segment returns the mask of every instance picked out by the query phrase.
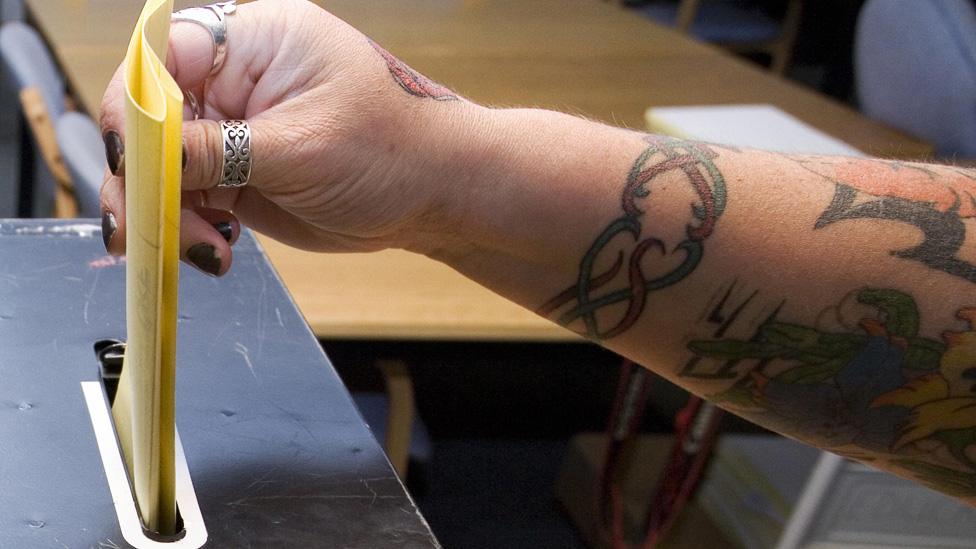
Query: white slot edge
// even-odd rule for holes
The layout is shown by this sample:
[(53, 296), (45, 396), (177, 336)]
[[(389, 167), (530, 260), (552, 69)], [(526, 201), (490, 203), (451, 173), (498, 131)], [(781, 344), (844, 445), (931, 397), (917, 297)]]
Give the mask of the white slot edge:
[(123, 537), (134, 549), (199, 549), (206, 543), (208, 536), (199, 505), (192, 483), (178, 431), (175, 436), (175, 468), (176, 498), (186, 533), (183, 538), (172, 542), (163, 542), (151, 539), (145, 535), (130, 486), (102, 384), (96, 381), (81, 382), (113, 502)]

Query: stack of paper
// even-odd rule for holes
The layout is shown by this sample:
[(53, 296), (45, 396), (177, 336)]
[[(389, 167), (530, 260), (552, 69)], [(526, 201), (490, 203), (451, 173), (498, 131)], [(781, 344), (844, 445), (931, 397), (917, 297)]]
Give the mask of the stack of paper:
[(771, 435), (728, 435), (721, 439), (697, 496), (698, 503), (729, 540), (735, 541), (738, 546), (751, 549), (774, 548), (803, 490), (808, 476), (820, 454), (820, 450), (782, 437)]
[(127, 346), (123, 369), (113, 411), (116, 428), (143, 523), (148, 530), (164, 535), (176, 534), (174, 419), (176, 317), (178, 274), (181, 165), (182, 92), (164, 67), (173, 0), (148, 0), (138, 21), (127, 51), (125, 75), (126, 99), (126, 188), (127, 260), (126, 285)]
[(657, 107), (646, 110), (645, 117), (649, 131), (687, 139), (742, 146), (786, 153), (864, 156), (857, 149), (806, 124), (772, 105), (716, 105), (712, 106), (671, 107)]

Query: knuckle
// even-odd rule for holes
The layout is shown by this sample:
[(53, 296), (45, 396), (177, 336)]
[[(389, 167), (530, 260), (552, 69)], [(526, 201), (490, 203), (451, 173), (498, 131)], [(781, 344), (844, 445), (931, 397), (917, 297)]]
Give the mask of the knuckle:
[(201, 181), (208, 187), (214, 186), (219, 182), (221, 169), (223, 164), (223, 143), (222, 134), (219, 123), (203, 123), (204, 131), (204, 137), (203, 150), (206, 151), (205, 159), (201, 164)]
[(184, 188), (199, 189), (213, 187), (219, 180), (219, 174), (222, 164), (222, 138), (219, 123), (212, 121), (200, 121), (184, 124), (184, 138), (186, 142), (187, 170), (184, 176)]
[(107, 87), (103, 96), (100, 110), (99, 119), (100, 128), (103, 132), (109, 129), (114, 129), (121, 132), (122, 112), (124, 101), (124, 90), (122, 66), (120, 66)]

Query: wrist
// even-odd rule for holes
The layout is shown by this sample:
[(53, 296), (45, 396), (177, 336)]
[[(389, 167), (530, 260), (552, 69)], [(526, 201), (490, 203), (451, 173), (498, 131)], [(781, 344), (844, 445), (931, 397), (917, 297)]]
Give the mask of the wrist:
[(530, 109), (491, 109), (474, 106), (462, 116), (450, 118), (452, 137), (443, 149), (453, 161), (439, 184), (437, 225), (424, 248), (413, 248), (499, 290), (515, 281), (508, 278), (523, 278), (512, 286), (551, 288), (570, 280), (580, 258), (602, 226), (619, 213), (621, 191), (628, 170), (644, 145), (637, 134), (555, 112)]
[(476, 228), (474, 221), (479, 202), (478, 197), (483, 195), (492, 171), (497, 164), (499, 144), (497, 110), (464, 101), (451, 105), (432, 103), (428, 112), (417, 118), (416, 125), (425, 128), (424, 144), (417, 154), (419, 161), (414, 178), (427, 189), (428, 203), (403, 248), (451, 264), (449, 258), (465, 255), (473, 244), (472, 235)]

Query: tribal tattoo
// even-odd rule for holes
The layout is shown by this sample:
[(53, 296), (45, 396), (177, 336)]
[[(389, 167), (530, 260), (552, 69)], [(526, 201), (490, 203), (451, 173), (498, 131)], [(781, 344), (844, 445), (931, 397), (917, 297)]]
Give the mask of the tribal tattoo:
[(960, 252), (967, 240), (966, 220), (976, 218), (976, 171), (947, 166), (937, 167), (911, 163), (864, 159), (833, 159), (813, 157), (794, 157), (793, 159), (806, 169), (835, 183), (835, 192), (831, 204), (816, 223), (816, 229), (822, 229), (842, 221), (856, 219), (876, 219), (894, 221), (915, 226), (923, 235), (923, 241), (913, 248), (893, 251), (892, 255), (921, 263), (933, 269), (976, 283), (976, 264), (960, 257)]
[[(705, 241), (712, 233), (726, 206), (726, 187), (724, 177), (715, 164), (718, 146), (659, 136), (644, 136), (648, 146), (636, 160), (628, 174), (621, 201), (622, 215), (611, 222), (594, 241), (581, 260), (576, 282), (536, 310), (542, 316), (554, 316), (559, 323), (592, 339), (610, 339), (627, 331), (641, 316), (647, 304), (648, 294), (676, 284), (691, 274), (702, 260)], [(644, 211), (640, 204), (653, 194), (655, 184), (662, 185), (676, 175), (692, 189), (695, 197), (683, 239), (675, 244), (665, 242), (661, 234), (645, 234)], [(598, 259), (612, 253), (622, 238), (630, 242), (624, 251), (617, 251), (615, 260), (606, 271), (595, 272)], [(646, 270), (645, 257), (650, 251), (657, 255), (653, 265), (660, 272), (650, 276)], [(622, 303), (622, 313), (607, 325), (602, 325), (611, 312), (607, 308)]]
[(446, 87), (432, 81), (414, 70), (370, 39), (370, 44), (382, 57), (386, 63), (389, 71), (399, 86), (412, 96), (440, 101), (453, 101), (458, 99), (457, 95)]
[(940, 336), (930, 337), (920, 333), (921, 317), (915, 299), (907, 293), (888, 288), (860, 288), (820, 315), (814, 326), (786, 321), (780, 307), (747, 339), (719, 337), (691, 342), (688, 346), (696, 358), (696, 367), (682, 371), (680, 376), (699, 379), (735, 379), (728, 388), (709, 397), (718, 404), (775, 430), (790, 433), (846, 457), (898, 467), (938, 490), (963, 498), (976, 498), (976, 307), (963, 307), (957, 311), (959, 326), (947, 326)]

